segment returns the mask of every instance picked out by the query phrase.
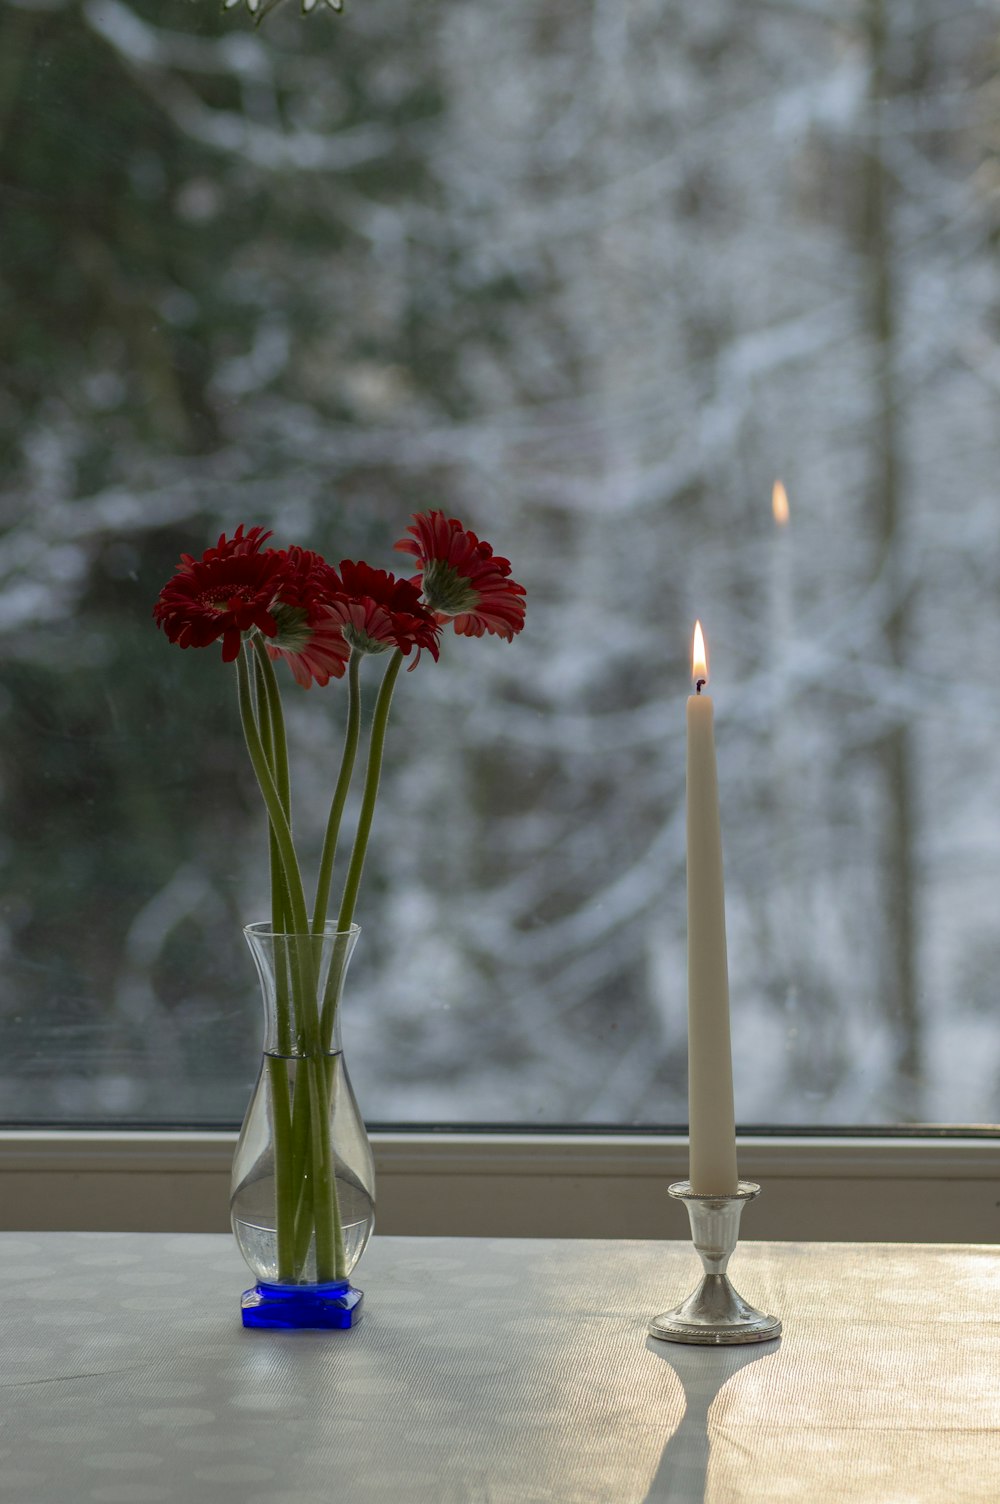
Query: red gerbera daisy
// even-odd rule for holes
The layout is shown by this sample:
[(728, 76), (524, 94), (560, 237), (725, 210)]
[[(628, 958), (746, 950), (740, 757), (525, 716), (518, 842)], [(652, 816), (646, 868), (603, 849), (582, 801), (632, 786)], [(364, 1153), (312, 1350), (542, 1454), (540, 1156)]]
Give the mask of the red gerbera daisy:
[(266, 648), (272, 659), (285, 659), (297, 682), (307, 689), (315, 682), (324, 687), (332, 676), (338, 678), (344, 674), (349, 656), (349, 649), (338, 620), (332, 615), (329, 604), (332, 596), (342, 588), (336, 571), (316, 552), (295, 546), (278, 552), (282, 562), (277, 595), (271, 609), (279, 630)]
[(222, 534), (216, 546), (207, 550), (199, 561), (190, 555), (182, 555), (178, 571), (164, 587), (154, 607), (153, 616), (170, 640), (183, 648), (207, 646), (221, 638), (223, 661), (230, 662), (238, 656), (243, 633), (255, 627), (266, 636), (273, 637), (278, 627), (271, 610), (282, 560), (274, 550), (260, 551), (269, 534), (257, 526), (244, 536), (242, 524), (231, 539)]
[(341, 624), (344, 638), (352, 648), (365, 653), (383, 653), (395, 647), (408, 655), (414, 645), (419, 650), (426, 648), (436, 660), (439, 654), (440, 627), (432, 614), (420, 599), (420, 591), (414, 583), (363, 563), (344, 560), (340, 566), (340, 591), (330, 602), (331, 615)]
[(524, 627), (526, 589), (510, 578), (510, 561), (494, 554), (491, 546), (456, 520), (436, 510), (416, 515), (407, 530), (413, 537), (400, 539), (395, 549), (415, 556), (423, 573), (418, 579), (427, 607), (444, 617), (452, 618), (457, 633), (478, 637), (487, 632), (509, 640)]
[(188, 554), (182, 554), (180, 569), (183, 572), (193, 569), (199, 564), (203, 564), (240, 554), (251, 554), (259, 552), (263, 545), (273, 534), (257, 524), (244, 534), (244, 525), (240, 524), (231, 538), (227, 538), (225, 534), (221, 534), (216, 546), (207, 549), (199, 560)]

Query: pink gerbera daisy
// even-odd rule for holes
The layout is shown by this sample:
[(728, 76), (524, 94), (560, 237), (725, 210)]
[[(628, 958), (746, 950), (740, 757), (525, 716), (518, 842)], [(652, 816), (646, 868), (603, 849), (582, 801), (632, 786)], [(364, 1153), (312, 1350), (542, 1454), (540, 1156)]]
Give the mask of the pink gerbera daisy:
[(278, 631), (266, 647), (270, 656), (287, 662), (297, 682), (307, 689), (315, 682), (324, 687), (331, 677), (339, 678), (344, 674), (350, 652), (338, 620), (331, 611), (330, 600), (341, 587), (336, 571), (316, 552), (295, 546), (278, 552), (282, 562), (277, 596), (272, 608)]
[(415, 556), (423, 572), (413, 582), (420, 585), (426, 605), (443, 618), (451, 618), (458, 634), (480, 637), (486, 632), (511, 640), (524, 626), (526, 589), (510, 578), (510, 561), (493, 553), (492, 547), (456, 520), (436, 510), (416, 515), (407, 530), (412, 537), (400, 539), (395, 549)]

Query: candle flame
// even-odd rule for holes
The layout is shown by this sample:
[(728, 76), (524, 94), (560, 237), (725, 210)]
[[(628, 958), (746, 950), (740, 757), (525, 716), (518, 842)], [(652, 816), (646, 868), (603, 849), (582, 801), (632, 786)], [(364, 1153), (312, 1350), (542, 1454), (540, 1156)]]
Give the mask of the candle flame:
[(692, 679), (697, 689), (708, 680), (708, 655), (700, 620), (695, 623), (692, 653)]
[(775, 524), (780, 527), (787, 526), (789, 519), (789, 507), (787, 493), (781, 480), (776, 480), (773, 485), (772, 496), (772, 513)]

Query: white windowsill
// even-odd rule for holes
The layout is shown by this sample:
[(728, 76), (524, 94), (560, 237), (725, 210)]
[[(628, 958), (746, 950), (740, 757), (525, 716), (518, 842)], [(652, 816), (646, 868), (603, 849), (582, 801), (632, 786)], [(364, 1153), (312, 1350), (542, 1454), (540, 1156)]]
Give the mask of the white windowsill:
[[(634, 1135), (459, 1134), (380, 1133), (372, 1135), (378, 1176), (378, 1230), (387, 1233), (510, 1236), (685, 1237), (684, 1209), (666, 1197), (666, 1185), (688, 1173), (685, 1140)], [(1000, 1242), (1000, 1141), (993, 1139), (864, 1139), (791, 1137), (741, 1138), (740, 1174), (760, 1181), (763, 1195), (745, 1212), (743, 1235), (750, 1238), (954, 1242)], [(236, 1134), (115, 1131), (8, 1130), (0, 1133), (0, 1226), (6, 1229), (225, 1230), (227, 1222), (228, 1175)]]

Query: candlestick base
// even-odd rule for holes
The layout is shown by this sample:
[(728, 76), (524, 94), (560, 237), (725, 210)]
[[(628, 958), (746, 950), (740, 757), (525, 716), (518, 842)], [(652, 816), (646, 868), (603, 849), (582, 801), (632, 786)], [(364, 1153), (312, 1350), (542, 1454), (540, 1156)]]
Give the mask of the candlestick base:
[(669, 1195), (686, 1203), (694, 1246), (702, 1261), (704, 1276), (699, 1287), (680, 1305), (653, 1318), (648, 1329), (652, 1337), (667, 1341), (708, 1345), (731, 1345), (772, 1340), (781, 1335), (781, 1320), (762, 1313), (745, 1302), (731, 1286), (726, 1273), (729, 1259), (737, 1244), (743, 1205), (761, 1192), (758, 1184), (740, 1179), (736, 1193), (725, 1197), (692, 1192), (690, 1181), (677, 1182), (668, 1187)]

